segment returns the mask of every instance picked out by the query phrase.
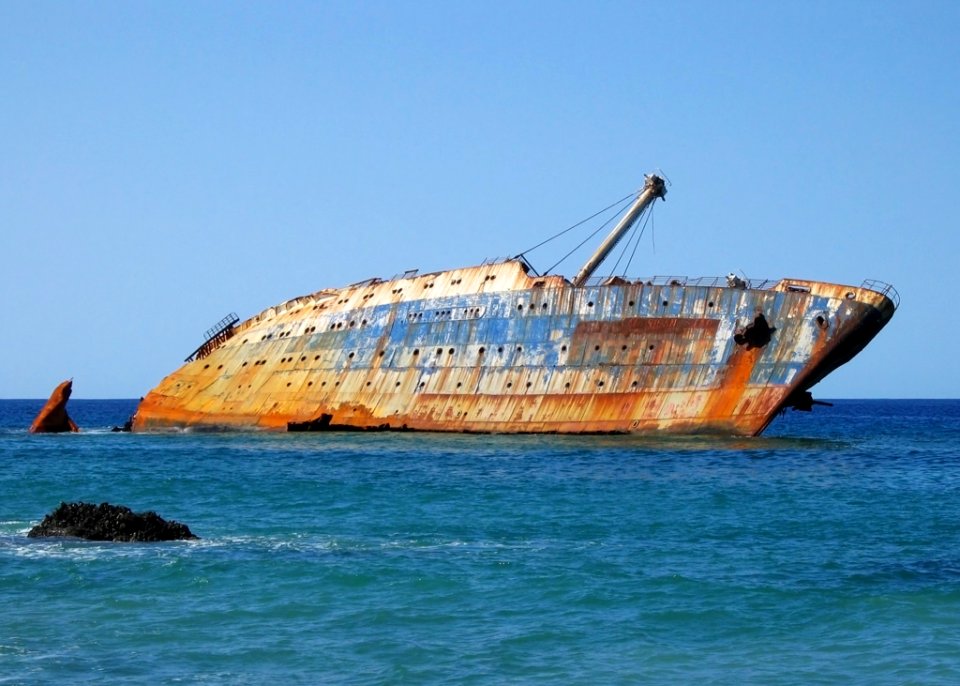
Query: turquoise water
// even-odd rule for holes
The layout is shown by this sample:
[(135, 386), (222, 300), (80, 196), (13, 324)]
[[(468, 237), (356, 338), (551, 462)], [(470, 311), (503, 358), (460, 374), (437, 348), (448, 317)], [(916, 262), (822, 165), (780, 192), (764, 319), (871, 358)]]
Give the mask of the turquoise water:
[[(134, 435), (108, 432), (131, 413), (134, 401), (72, 401), (71, 414), (86, 431), (77, 435), (28, 435), (24, 430), (43, 401), (0, 401), (0, 683), (260, 684), (265, 683), (565, 683), (956, 684), (960, 679), (960, 401), (850, 401), (778, 419), (763, 439), (665, 439), (356, 433), (276, 435), (226, 434)], [(186, 523), (203, 540), (160, 544), (110, 544), (26, 538), (26, 532), (62, 500), (110, 501)]]

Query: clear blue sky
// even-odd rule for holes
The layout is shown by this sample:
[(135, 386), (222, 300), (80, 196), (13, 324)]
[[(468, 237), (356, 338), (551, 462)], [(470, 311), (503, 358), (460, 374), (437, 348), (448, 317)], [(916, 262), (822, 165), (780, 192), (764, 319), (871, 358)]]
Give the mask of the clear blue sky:
[(245, 318), (289, 297), (416, 267), (429, 272), (516, 253), (641, 186), (644, 173), (661, 168), (673, 182), (666, 202), (657, 206), (655, 244), (645, 240), (631, 270), (634, 275), (717, 275), (739, 270), (751, 277), (797, 277), (856, 284), (869, 277), (893, 283), (902, 295), (902, 309), (865, 352), (814, 389), (818, 397), (960, 397), (960, 325), (953, 288), (960, 266), (960, 2), (256, 2), (0, 2), (0, 290), (3, 306), (0, 346), (0, 398), (44, 397), (64, 378), (75, 377), (75, 397), (139, 397), (200, 344), (204, 331), (231, 310)]

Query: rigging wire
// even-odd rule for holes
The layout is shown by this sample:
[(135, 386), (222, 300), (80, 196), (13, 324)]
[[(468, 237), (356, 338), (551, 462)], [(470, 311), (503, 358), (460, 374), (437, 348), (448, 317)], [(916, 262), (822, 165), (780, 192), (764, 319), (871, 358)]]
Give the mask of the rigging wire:
[(516, 256), (519, 257), (525, 255), (525, 253), (530, 252), (563, 235), (600, 215), (618, 205), (624, 204), (628, 200), (636, 196), (636, 193), (631, 193), (603, 209), (573, 225), (546, 239), (536, 245), (521, 252)]
[[(627, 240), (624, 244), (615, 264), (609, 272), (609, 276), (616, 275), (619, 265), (629, 250), (632, 243), (633, 249), (622, 274), (625, 278), (641, 240), (648, 221), (652, 215), (654, 205), (650, 204), (641, 214), (631, 229), (630, 234)], [(642, 217), (644, 220), (642, 226), (638, 220)]]
[(608, 226), (618, 215), (619, 213), (615, 214), (602, 224), (582, 241), (559, 260), (546, 270), (543, 275), (549, 274), (552, 270), (562, 263), (590, 240), (598, 233)]
[(628, 272), (640, 243), (648, 222), (651, 222), (651, 229), (653, 234), (653, 226), (655, 226), (654, 219), (655, 214), (654, 211), (654, 205), (651, 203), (650, 211), (647, 215), (641, 228), (640, 228), (638, 236), (629, 260), (628, 261), (624, 271), (624, 276)]
[[(608, 273), (608, 276), (612, 276), (616, 274), (620, 263), (633, 240), (636, 233), (638, 224), (637, 224), (636, 220), (630, 228), (630, 232), (626, 241), (622, 243), (621, 250), (617, 259), (613, 266)], [(641, 216), (647, 212), (646, 208)]]
[(655, 238), (655, 219), (651, 216), (652, 221), (651, 228), (651, 238), (652, 250), (655, 256), (656, 253)]

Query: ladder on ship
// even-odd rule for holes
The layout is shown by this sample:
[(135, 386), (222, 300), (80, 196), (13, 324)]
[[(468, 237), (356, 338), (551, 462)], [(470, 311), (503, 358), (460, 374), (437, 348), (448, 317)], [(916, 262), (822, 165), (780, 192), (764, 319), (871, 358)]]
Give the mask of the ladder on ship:
[(191, 362), (195, 360), (203, 359), (234, 335), (234, 327), (240, 320), (236, 313), (230, 313), (205, 332), (203, 343), (185, 359), (185, 362)]

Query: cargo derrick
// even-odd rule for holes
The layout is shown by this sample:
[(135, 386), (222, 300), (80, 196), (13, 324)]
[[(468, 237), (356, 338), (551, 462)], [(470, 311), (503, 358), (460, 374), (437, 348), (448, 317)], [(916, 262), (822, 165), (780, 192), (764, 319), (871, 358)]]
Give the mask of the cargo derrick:
[(646, 186), (618, 226), (571, 282), (560, 276), (535, 276), (520, 259), (423, 275), (410, 274), (388, 281), (372, 280), (287, 301), (244, 322), (166, 378), (142, 400), (133, 421), (133, 430), (192, 429), (316, 430), (346, 428), (478, 432), (595, 432), (759, 434), (784, 407), (810, 408), (809, 388), (862, 349), (894, 314), (896, 291), (874, 281), (858, 287), (794, 280), (750, 284), (737, 280), (681, 279), (591, 282), (592, 272), (644, 208), (664, 193), (659, 177), (648, 177)]

